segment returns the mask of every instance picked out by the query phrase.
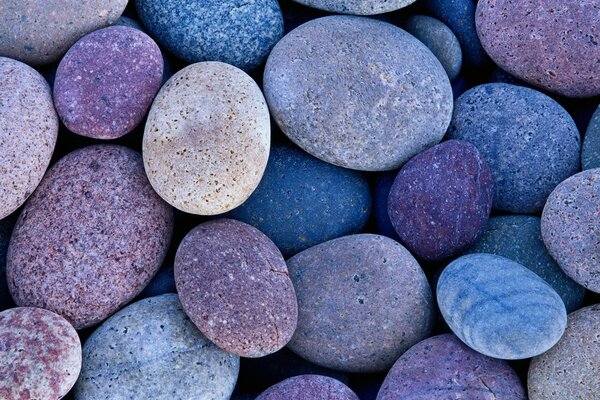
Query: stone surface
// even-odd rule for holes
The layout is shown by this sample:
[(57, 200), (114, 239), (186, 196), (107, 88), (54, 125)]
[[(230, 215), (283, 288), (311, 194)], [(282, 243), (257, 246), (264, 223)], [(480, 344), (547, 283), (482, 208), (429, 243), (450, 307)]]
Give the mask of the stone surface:
[(206, 62), (191, 65), (176, 73), (160, 91), (151, 108), (146, 125), (142, 147), (146, 172), (153, 187), (160, 196), (176, 208), (192, 214), (211, 215), (227, 212), (243, 203), (257, 187), (267, 165), (270, 142), (270, 125), (269, 112), (264, 98), (258, 86), (246, 73), (232, 66), (217, 62)]
[(598, 106), (586, 130), (582, 151), (582, 167), (584, 170), (596, 168), (600, 168), (600, 106)]
[(137, 152), (120, 146), (97, 145), (79, 149), (65, 156), (51, 168), (23, 210), (14, 229), (7, 257), (7, 276), (11, 293), (17, 305), (42, 307), (62, 315), (78, 329), (99, 323), (134, 298), (146, 285), (159, 268), (169, 245), (173, 224), (172, 209), (154, 193), (144, 173), (141, 157)]
[(490, 170), (481, 153), (472, 144), (463, 141), (451, 140), (442, 143), (414, 157), (402, 167), (391, 188), (388, 201), (388, 213), (393, 226), (401, 240), (413, 254), (427, 261), (446, 259), (463, 251), (474, 243), (483, 232), (491, 211), (493, 196), (493, 184)]
[(316, 364), (338, 370), (353, 372), (374, 372), (387, 370), (405, 350), (427, 336), (433, 327), (434, 305), (430, 287), (425, 276), (418, 263), (404, 247), (387, 237), (369, 234), (359, 234), (335, 239), (307, 249), (288, 260), (288, 268), (297, 293), (299, 311), (298, 326), (288, 347), (302, 357)]
[(184, 312), (176, 294), (166, 294), (136, 302), (123, 309), (102, 324), (86, 341), (83, 351), (83, 368), (75, 389), (75, 400), (151, 399), (155, 400), (194, 399), (229, 400), (237, 379), (239, 368), (239, 358), (220, 349), (200, 333)]
[(15, 218), (11, 216), (4, 219), (0, 220), (0, 311), (9, 308), (13, 306), (13, 301), (9, 292), (6, 276), (6, 256), (13, 227)]
[(340, 14), (365, 15), (372, 15), (386, 13), (400, 9), (413, 3), (417, 0), (293, 0), (299, 3), (314, 8)]
[(518, 214), (537, 213), (541, 211), (548, 195), (559, 183), (579, 170), (580, 158), (580, 136), (573, 119), (559, 104), (546, 95), (529, 88), (499, 83), (492, 83), (478, 86), (466, 92), (456, 100), (454, 113), (448, 133), (448, 138), (464, 140), (473, 144), (482, 152), (490, 167), (494, 181), (494, 208), (500, 210)]
[(295, 293), (285, 262), (279, 250), (262, 232), (247, 224), (229, 219), (221, 219), (203, 223), (188, 233), (178, 248), (175, 260), (175, 274), (176, 286), (185, 311), (200, 330), (213, 342), (226, 351), (245, 357), (261, 357), (279, 350), (289, 342), (296, 327), (298, 310)]
[(268, 58), (264, 74), (264, 92), (274, 119), (288, 137), (307, 152), (327, 162), (347, 168), (374, 171), (395, 169), (416, 154), (440, 141), (448, 125), (452, 110), (452, 93), (448, 78), (442, 66), (426, 46), (401, 29), (387, 23), (366, 18), (347, 16), (330, 16), (310, 21), (286, 35), (275, 47)]
[(541, 354), (557, 343), (564, 331), (567, 319), (565, 307), (560, 297), (542, 278), (521, 265), (509, 259), (496, 255), (480, 253), (463, 256), (448, 265), (440, 275), (437, 285), (437, 299), (442, 316), (453, 332), (467, 345), (480, 353), (491, 357), (503, 359), (525, 359)]
[(318, 375), (299, 375), (285, 380), (271, 387), (257, 397), (256, 400), (303, 400), (307, 399), (316, 400), (359, 400), (358, 396), (349, 388), (342, 383), (332, 378)]
[(486, 51), (496, 64), (513, 75), (542, 88), (569, 97), (591, 97), (600, 94), (600, 74), (598, 74), (598, 60), (600, 56), (600, 3), (596, 0), (582, 0), (566, 2), (562, 0), (524, 0), (517, 2), (510, 0), (482, 0), (477, 3), (476, 18), (477, 32)]
[(58, 118), (54, 109), (49, 86), (42, 76), (32, 68), (20, 62), (8, 58), (0, 57), (0, 133), (0, 193), (0, 219), (4, 218), (21, 206), (35, 189), (41, 180), (49, 164), (56, 143), (58, 131)]

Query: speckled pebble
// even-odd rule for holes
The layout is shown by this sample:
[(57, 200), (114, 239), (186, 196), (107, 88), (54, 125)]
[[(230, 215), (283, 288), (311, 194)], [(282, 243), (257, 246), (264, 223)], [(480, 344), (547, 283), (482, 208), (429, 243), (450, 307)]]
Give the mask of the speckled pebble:
[(299, 3), (314, 8), (340, 14), (365, 15), (373, 15), (391, 12), (407, 6), (415, 2), (417, 0), (293, 0)]
[(342, 383), (332, 378), (318, 375), (299, 375), (285, 380), (271, 387), (257, 397), (256, 400), (355, 400), (359, 400), (358, 396), (349, 388)]
[(584, 170), (596, 168), (600, 168), (600, 106), (598, 106), (586, 130), (582, 151), (582, 167)]
[(227, 212), (243, 203), (258, 186), (268, 161), (270, 141), (270, 125), (269, 112), (264, 98), (257, 84), (244, 72), (232, 66), (218, 62), (206, 62), (191, 65), (176, 73), (160, 91), (153, 104), (146, 124), (142, 146), (146, 172), (153, 187), (160, 196), (176, 208), (192, 214), (211, 215)]

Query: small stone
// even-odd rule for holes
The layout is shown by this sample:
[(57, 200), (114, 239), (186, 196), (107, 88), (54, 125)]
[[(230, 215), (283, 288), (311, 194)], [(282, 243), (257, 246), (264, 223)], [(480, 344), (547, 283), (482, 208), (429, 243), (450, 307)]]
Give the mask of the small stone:
[(364, 15), (372, 15), (386, 13), (398, 10), (407, 6), (415, 2), (417, 0), (293, 0), (304, 5), (322, 10), (341, 14)]
[(257, 397), (256, 400), (304, 400), (308, 399), (313, 400), (359, 400), (358, 396), (349, 388), (342, 383), (332, 378), (318, 375), (299, 375), (285, 380), (271, 387)]
[(582, 154), (582, 167), (584, 170), (596, 168), (600, 168), (600, 106), (598, 106), (588, 126), (583, 143)]

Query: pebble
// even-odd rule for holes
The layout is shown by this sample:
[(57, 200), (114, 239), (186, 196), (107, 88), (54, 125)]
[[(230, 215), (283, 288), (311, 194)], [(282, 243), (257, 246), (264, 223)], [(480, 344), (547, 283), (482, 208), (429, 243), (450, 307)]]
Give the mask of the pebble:
[(257, 84), (244, 72), (232, 66), (218, 62), (205, 62), (191, 65), (176, 73), (159, 92), (151, 108), (145, 129), (142, 147), (146, 172), (155, 191), (166, 201), (180, 210), (191, 214), (210, 215), (220, 214), (231, 210), (244, 202), (258, 186), (267, 164), (270, 144), (270, 125), (269, 112), (264, 98)]
[(582, 154), (582, 166), (583, 170), (596, 168), (600, 168), (600, 105), (599, 105), (592, 117), (587, 129), (583, 143)]
[(349, 388), (342, 383), (332, 378), (318, 375), (299, 375), (285, 380), (271, 387), (257, 397), (256, 400), (304, 400), (308, 399), (313, 400), (359, 400), (358, 396)]
[(430, 286), (418, 263), (404, 247), (387, 237), (370, 234), (359, 234), (335, 239), (307, 249), (288, 260), (288, 268), (297, 293), (299, 311), (298, 326), (293, 338), (288, 347), (303, 358), (318, 365), (342, 371), (363, 373), (383, 371), (391, 367), (398, 357), (411, 346), (429, 335), (432, 329), (434, 320), (434, 305)]
[(447, 75), (439, 62), (426, 46), (405, 31), (390, 24), (368, 18), (349, 16), (330, 16), (313, 20), (300, 26), (285, 36), (275, 47), (268, 58), (264, 74), (264, 91), (273, 117), (284, 133), (305, 151), (324, 161), (346, 168), (370, 171), (390, 170), (398, 167), (416, 154), (439, 142), (444, 135), (452, 114), (452, 91)]
[(382, 14), (398, 10), (415, 2), (417, 0), (293, 0), (299, 3), (310, 7), (339, 14), (368, 15)]
[(77, 329), (89, 327), (100, 322), (133, 299), (146, 285), (159, 268), (169, 245), (173, 226), (173, 214), (171, 208), (154, 193), (145, 175), (140, 154), (125, 147), (110, 145), (96, 145), (79, 149), (66, 155), (51, 168), (24, 208), (15, 226), (7, 256), (7, 273), (10, 291), (16, 303), (21, 306), (34, 306), (49, 309), (69, 320)]

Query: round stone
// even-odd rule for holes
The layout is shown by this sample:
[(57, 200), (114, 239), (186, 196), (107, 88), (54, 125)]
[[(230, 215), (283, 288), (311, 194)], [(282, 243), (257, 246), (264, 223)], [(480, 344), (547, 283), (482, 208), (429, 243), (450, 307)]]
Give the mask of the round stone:
[(372, 15), (386, 13), (400, 9), (413, 3), (417, 0), (293, 0), (306, 6), (322, 10), (341, 14), (364, 15)]
[(489, 167), (478, 149), (469, 143), (450, 139), (414, 157), (402, 167), (391, 188), (388, 201), (388, 211), (392, 224), (401, 240), (413, 254), (420, 258), (430, 261), (448, 258), (461, 252), (476, 242), (484, 229), (492, 207), (493, 191), (493, 182)]
[(18, 1), (3, 1), (0, 10), (0, 55), (16, 59), (32, 65), (39, 65), (48, 64), (56, 61), (80, 38), (90, 32), (109, 25), (118, 19), (127, 5), (128, 0), (105, 0), (100, 2), (75, 0), (46, 0), (42, 2), (35, 0), (20, 0)]
[(567, 319), (565, 307), (559, 295), (540, 277), (518, 263), (500, 256), (482, 253), (463, 256), (449, 264), (440, 275), (437, 286), (437, 300), (442, 316), (452, 331), (466, 344), (481, 354), (500, 359), (525, 359), (541, 354), (557, 343), (564, 331)]
[(569, 97), (592, 97), (600, 94), (600, 74), (598, 74), (600, 15), (600, 5), (597, 0), (582, 0), (566, 2), (562, 0), (525, 0), (517, 2), (510, 0), (482, 0), (477, 3), (476, 18), (477, 30), (483, 46), (494, 62), (509, 73), (544, 89)]
[(0, 109), (0, 179), (0, 220), (13, 212), (23, 204), (39, 184), (49, 164), (56, 143), (59, 125), (58, 120), (53, 104), (50, 89), (44, 78), (32, 68), (16, 60), (0, 57)]
[(11, 399), (59, 400), (65, 396), (76, 382), (82, 363), (81, 344), (76, 331), (65, 319), (49, 311), (38, 308), (21, 307), (6, 310), (0, 313), (0, 383), (0, 398)]
[(113, 26), (88, 34), (71, 47), (59, 65), (54, 84), (54, 96), (56, 109), (66, 127), (71, 131), (80, 135), (100, 139), (114, 139), (129, 133), (142, 121), (162, 83), (163, 69), (163, 60), (160, 50), (154, 41), (146, 34), (134, 28), (119, 26)]
[(221, 219), (203, 223), (188, 233), (179, 246), (175, 260), (175, 282), (185, 311), (199, 329), (213, 342), (226, 351), (245, 357), (261, 357), (279, 350), (289, 342), (296, 327), (298, 310), (294, 288), (283, 257), (273, 242), (257, 229), (245, 223), (229, 219)]
[(372, 19), (349, 16), (329, 16), (305, 23), (288, 34), (275, 46), (267, 61), (264, 74), (264, 92), (275, 121), (290, 139), (310, 154), (327, 162), (346, 168), (374, 171), (395, 169), (416, 154), (439, 142), (444, 135), (452, 114), (452, 90), (443, 67), (427, 47), (405, 31), (390, 24)]
[(267, 164), (270, 144), (270, 123), (269, 112), (264, 98), (257, 84), (244, 72), (232, 66), (218, 62), (206, 62), (191, 65), (178, 72), (163, 87), (154, 101), (146, 124), (143, 141), (143, 152), (145, 169), (152, 186), (160, 196), (173, 206), (187, 213), (206, 215), (214, 215), (229, 211), (243, 203), (258, 186)]
[(542, 214), (541, 231), (544, 242), (550, 253), (566, 274), (576, 282), (593, 292), (600, 293), (600, 243), (599, 239), (600, 221), (600, 168), (583, 171), (573, 176), (558, 185), (549, 197)]
[(598, 106), (588, 126), (583, 143), (582, 154), (582, 167), (584, 170), (596, 168), (600, 168), (600, 106)]
[(268, 164), (259, 186), (248, 200), (228, 214), (229, 217), (251, 224), (267, 235), (277, 246), (286, 258), (305, 249), (334, 238), (358, 232), (365, 226), (369, 217), (371, 206), (371, 199), (369, 185), (365, 177), (360, 173), (328, 164), (292, 147), (286, 146), (273, 146), (271, 150)]
[(482, 153), (489, 164), (494, 181), (494, 208), (516, 214), (537, 213), (541, 211), (549, 194), (559, 183), (579, 170), (581, 145), (579, 132), (571, 116), (556, 102), (548, 96), (529, 88), (501, 83), (492, 83), (478, 86), (466, 92), (456, 100), (454, 113), (448, 133), (448, 138), (468, 141), (476, 146)]
[(76, 400), (151, 399), (155, 400), (194, 399), (229, 400), (237, 379), (239, 368), (239, 358), (220, 349), (200, 333), (184, 312), (176, 294), (166, 294), (139, 301), (128, 306), (103, 323), (87, 340), (83, 349), (83, 369), (74, 391)]
[(96, 145), (77, 150), (65, 156), (51, 168), (24, 208), (15, 226), (7, 256), (7, 276), (11, 293), (17, 305), (41, 307), (55, 312), (69, 320), (78, 330), (100, 322), (133, 299), (146, 285), (159, 268), (169, 246), (173, 225), (173, 210), (154, 193), (144, 173), (141, 156), (136, 152), (125, 147), (109, 145)]
[(342, 371), (361, 373), (383, 371), (391, 367), (398, 357), (411, 346), (429, 335), (434, 323), (434, 306), (430, 286), (418, 263), (404, 247), (387, 237), (369, 234), (359, 234), (335, 239), (307, 249), (288, 260), (288, 268), (297, 293), (299, 311), (298, 326), (288, 347), (302, 357), (315, 364)]
[(285, 380), (271, 387), (259, 395), (255, 400), (303, 400), (307, 399), (316, 400), (328, 400), (332, 399), (339, 400), (359, 400), (358, 396), (349, 388), (341, 382), (329, 377), (317, 375), (299, 375)]

